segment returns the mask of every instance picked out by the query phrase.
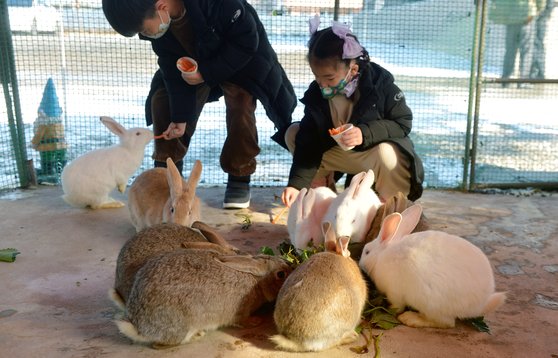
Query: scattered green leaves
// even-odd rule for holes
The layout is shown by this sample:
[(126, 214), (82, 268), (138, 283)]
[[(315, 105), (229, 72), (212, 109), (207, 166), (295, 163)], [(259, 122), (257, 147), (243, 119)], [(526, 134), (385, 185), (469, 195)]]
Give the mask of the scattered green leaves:
[(16, 256), (21, 253), (16, 249), (12, 248), (7, 248), (5, 249), (1, 249), (0, 252), (0, 261), (10, 262), (14, 262), (16, 258)]
[(272, 256), (275, 256), (275, 254), (272, 248), (266, 246), (262, 246), (264, 247), (261, 247), (259, 251), (260, 251), (261, 254)]
[[(312, 246), (306, 249), (297, 249), (291, 244), (289, 240), (285, 240), (277, 246), (278, 254), (295, 268), (299, 265), (305, 261), (312, 255), (316, 253), (324, 250), (322, 245), (315, 247)], [(260, 253), (274, 256), (275, 252), (272, 248), (265, 246), (260, 248)]]
[[(373, 340), (374, 346), (374, 358), (380, 358), (380, 347), (379, 345), (381, 336), (384, 334), (382, 333), (375, 335), (371, 332), (369, 338), (364, 331), (359, 332), (365, 339), (365, 345), (361, 346), (350, 347), (351, 351), (357, 354), (365, 354), (369, 352), (369, 348)], [(361, 326), (357, 327), (358, 328)]]
[(241, 229), (242, 231), (246, 231), (249, 230), (252, 224), (251, 215), (249, 214), (238, 213), (234, 215), (242, 218), (243, 219)]
[(484, 317), (479, 317), (471, 318), (463, 320), (465, 322), (470, 324), (480, 332), (484, 332), (490, 334), (491, 334), (490, 331), (489, 327), (484, 320)]

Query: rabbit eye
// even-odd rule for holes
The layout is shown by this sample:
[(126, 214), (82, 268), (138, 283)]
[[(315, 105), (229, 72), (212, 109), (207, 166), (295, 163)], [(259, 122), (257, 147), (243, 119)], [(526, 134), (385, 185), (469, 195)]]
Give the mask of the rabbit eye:
[(365, 250), (364, 254), (365, 252), (365, 255), (368, 255), (369, 254), (369, 250)]
[(277, 277), (277, 278), (282, 279), (286, 278), (287, 275), (285, 271), (280, 271), (276, 273)]
[(140, 136), (142, 134), (140, 132), (136, 132), (136, 136)]
[(174, 206), (173, 208), (172, 206), (170, 210), (171, 214), (174, 214), (175, 210)]

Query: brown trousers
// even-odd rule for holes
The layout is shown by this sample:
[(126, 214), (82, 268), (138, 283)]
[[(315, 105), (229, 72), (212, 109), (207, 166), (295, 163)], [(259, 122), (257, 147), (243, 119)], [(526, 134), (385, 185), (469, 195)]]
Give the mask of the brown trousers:
[[(255, 116), (256, 100), (251, 94), (239, 86), (231, 83), (223, 83), (221, 86), (223, 90), (226, 108), (226, 125), (227, 135), (220, 156), (220, 164), (224, 172), (237, 176), (245, 176), (254, 173), (256, 166), (256, 157), (260, 152)], [(180, 138), (170, 140), (160, 139), (155, 140), (155, 146), (152, 158), (157, 161), (165, 162), (168, 156), (175, 162), (182, 160), (186, 154), (192, 137), (195, 131), (198, 120), (204, 105), (207, 101), (210, 90), (208, 86), (202, 85), (197, 88), (196, 98), (196, 118), (188, 123), (184, 135)], [(168, 96), (165, 88), (161, 87), (155, 92), (152, 98), (152, 113), (154, 134), (159, 135), (167, 129), (171, 122)]]

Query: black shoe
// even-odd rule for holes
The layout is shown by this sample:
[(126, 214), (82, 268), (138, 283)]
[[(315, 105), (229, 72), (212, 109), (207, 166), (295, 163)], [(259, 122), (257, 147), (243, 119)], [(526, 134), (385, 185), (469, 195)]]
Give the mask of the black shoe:
[(242, 176), (240, 177), (229, 175), (223, 205), (223, 209), (240, 209), (249, 207), (251, 197), (250, 192), (250, 188), (249, 184), (250, 180), (250, 176)]

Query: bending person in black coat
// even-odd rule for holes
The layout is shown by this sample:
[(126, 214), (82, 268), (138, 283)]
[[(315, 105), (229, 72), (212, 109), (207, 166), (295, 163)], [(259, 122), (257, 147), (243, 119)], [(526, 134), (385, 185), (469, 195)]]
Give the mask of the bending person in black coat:
[[(243, 0), (103, 0), (103, 10), (108, 21), (117, 32), (128, 37), (138, 34), (140, 39), (149, 41), (158, 58), (159, 69), (153, 78), (149, 95), (146, 101), (146, 117), (149, 124), (153, 123), (154, 134), (165, 137), (156, 140), (153, 157), (156, 166), (165, 166), (166, 158), (170, 156), (180, 169), (201, 112), (205, 103), (225, 95), (227, 135), (220, 157), (221, 168), (229, 175), (223, 207), (228, 208), (247, 208), (250, 201), (249, 181), (256, 168), (256, 156), (260, 153), (255, 117), (256, 99), (262, 103), (268, 116), (274, 122), (277, 132), (271, 137), (285, 148), (284, 134), (291, 121), (291, 115), (296, 105), (296, 97), (293, 89), (269, 42), (265, 31), (253, 7)], [(193, 57), (198, 62), (198, 72), (194, 75), (184, 76), (176, 67), (177, 60), (184, 56)]]

